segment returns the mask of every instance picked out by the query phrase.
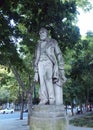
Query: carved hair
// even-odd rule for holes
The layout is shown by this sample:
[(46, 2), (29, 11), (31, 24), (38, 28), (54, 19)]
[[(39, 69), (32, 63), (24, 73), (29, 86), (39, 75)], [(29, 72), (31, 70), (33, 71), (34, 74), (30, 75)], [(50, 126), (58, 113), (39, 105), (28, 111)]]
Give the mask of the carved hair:
[(39, 32), (39, 34), (43, 32), (46, 32), (48, 35), (48, 30), (46, 28), (42, 27)]

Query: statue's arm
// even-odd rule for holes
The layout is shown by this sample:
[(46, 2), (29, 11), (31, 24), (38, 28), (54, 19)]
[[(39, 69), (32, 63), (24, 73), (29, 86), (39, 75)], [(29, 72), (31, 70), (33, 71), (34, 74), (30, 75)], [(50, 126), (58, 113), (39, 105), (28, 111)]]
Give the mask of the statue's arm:
[(64, 61), (61, 50), (60, 49), (57, 42), (55, 42), (55, 51), (58, 63), (59, 72), (61, 79), (63, 79), (65, 83), (66, 79), (64, 69)]
[(55, 41), (55, 53), (57, 58), (58, 64), (60, 70), (64, 70), (64, 61), (61, 50), (60, 49), (58, 45), (57, 41)]
[(38, 72), (38, 64), (40, 53), (39, 44), (38, 44), (35, 50), (35, 58), (34, 67), (34, 71), (37, 72)]
[(34, 69), (35, 74), (34, 77), (34, 81), (38, 82), (38, 65), (40, 53), (39, 45), (38, 44), (35, 50), (35, 56)]

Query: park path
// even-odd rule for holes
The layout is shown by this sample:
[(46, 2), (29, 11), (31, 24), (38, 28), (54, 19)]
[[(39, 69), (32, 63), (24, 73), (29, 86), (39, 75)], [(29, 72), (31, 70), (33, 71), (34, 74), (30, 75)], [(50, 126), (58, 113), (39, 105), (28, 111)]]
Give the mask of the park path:
[[(2, 119), (4, 120), (0, 120), (0, 130), (29, 130), (29, 126), (27, 124), (27, 119), (22, 120), (16, 119)], [(69, 126), (68, 130), (93, 130), (93, 128), (92, 128), (78, 127), (70, 125)]]
[(0, 130), (29, 130), (29, 126), (27, 124), (27, 119), (22, 120), (16, 119), (0, 119)]
[(69, 126), (69, 130), (93, 130), (93, 128), (88, 128), (82, 127), (78, 127), (70, 125)]

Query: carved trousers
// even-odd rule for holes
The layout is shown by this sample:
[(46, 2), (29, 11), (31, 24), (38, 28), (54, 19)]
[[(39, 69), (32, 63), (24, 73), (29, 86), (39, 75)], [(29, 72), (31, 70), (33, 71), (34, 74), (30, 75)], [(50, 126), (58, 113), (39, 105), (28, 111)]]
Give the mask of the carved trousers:
[(40, 92), (39, 90), (40, 99), (41, 101), (45, 101), (54, 102), (55, 101), (54, 88), (52, 80), (53, 70), (53, 65), (51, 61), (50, 60), (46, 60), (44, 61), (39, 61), (38, 68), (40, 83)]

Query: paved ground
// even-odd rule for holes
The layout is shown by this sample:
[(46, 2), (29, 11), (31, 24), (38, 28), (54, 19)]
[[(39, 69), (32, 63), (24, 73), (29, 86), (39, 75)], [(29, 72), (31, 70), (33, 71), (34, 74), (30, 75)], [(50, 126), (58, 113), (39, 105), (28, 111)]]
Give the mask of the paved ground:
[(0, 120), (0, 130), (29, 130), (29, 126), (27, 124), (27, 119), (22, 120), (16, 119), (2, 119), (4, 120)]
[(91, 128), (79, 127), (71, 126), (70, 124), (69, 129), (70, 130), (93, 130), (93, 128)]
[[(22, 120), (16, 119), (3, 119), (5, 120), (0, 120), (0, 130), (29, 130), (29, 126), (27, 124), (27, 119)], [(93, 130), (93, 128), (87, 128), (81, 127), (77, 127), (69, 125), (69, 129), (67, 130)]]

